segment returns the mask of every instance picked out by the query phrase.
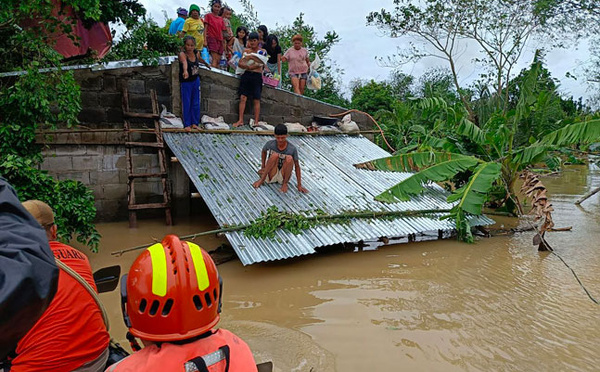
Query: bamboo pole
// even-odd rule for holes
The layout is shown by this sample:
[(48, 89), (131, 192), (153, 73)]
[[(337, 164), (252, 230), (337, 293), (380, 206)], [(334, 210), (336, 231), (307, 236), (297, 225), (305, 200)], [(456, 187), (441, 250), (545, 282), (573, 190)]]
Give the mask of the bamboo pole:
[[(163, 128), (162, 132), (183, 133), (202, 133), (225, 134), (241, 134), (264, 135), (273, 135), (273, 131), (234, 130), (233, 129), (227, 130), (210, 130), (200, 129), (191, 131), (187, 131), (183, 129), (169, 128)], [(49, 135), (49, 134), (90, 133), (101, 133), (124, 132), (124, 129), (107, 128), (105, 129), (97, 129), (75, 130), (76, 129), (59, 130), (37, 131), (36, 134)], [(380, 131), (374, 130), (367, 130), (354, 133), (330, 132), (288, 132), (288, 135), (295, 136), (295, 135), (326, 136), (331, 136), (347, 134), (351, 135), (354, 134), (375, 134), (380, 133)], [(143, 133), (154, 133), (154, 129), (136, 129), (131, 131)]]
[[(408, 211), (393, 211), (375, 212), (371, 211), (363, 212), (352, 212), (333, 215), (318, 215), (305, 218), (309, 221), (329, 220), (355, 218), (367, 218), (390, 217), (425, 216), (432, 214), (447, 213), (451, 210), (432, 209), (430, 210)], [(252, 223), (248, 224), (217, 229), (193, 234), (178, 237), (181, 239), (189, 239), (193, 240), (197, 237), (227, 232), (237, 231), (246, 229), (253, 225)], [(135, 247), (129, 248), (123, 250), (111, 252), (111, 255), (120, 256), (125, 253), (149, 247), (151, 245), (156, 244), (153, 241), (152, 243), (140, 245)]]

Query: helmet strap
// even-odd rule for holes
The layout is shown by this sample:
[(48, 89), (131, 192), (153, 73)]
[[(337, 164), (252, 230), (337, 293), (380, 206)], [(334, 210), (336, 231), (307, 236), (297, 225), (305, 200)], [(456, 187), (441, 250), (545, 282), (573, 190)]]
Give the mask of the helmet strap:
[(131, 349), (135, 352), (136, 352), (142, 349), (141, 347), (134, 336), (128, 331), (126, 334), (126, 337), (130, 344)]
[(223, 281), (221, 276), (220, 275), (218, 276), (219, 280), (219, 291), (218, 310), (218, 314), (220, 314), (222, 309), (222, 304), (223, 292), (222, 294), (223, 288)]

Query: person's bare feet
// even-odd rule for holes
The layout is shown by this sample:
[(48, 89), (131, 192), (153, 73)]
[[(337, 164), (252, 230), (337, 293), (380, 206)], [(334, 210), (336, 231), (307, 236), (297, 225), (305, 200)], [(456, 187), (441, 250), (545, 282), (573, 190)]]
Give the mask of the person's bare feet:
[(187, 132), (191, 132), (192, 129), (191, 126), (187, 126), (189, 127), (185, 127), (184, 130)]
[(197, 126), (199, 125), (194, 124), (190, 126), (192, 127), (191, 128), (194, 130), (198, 130), (201, 129)]
[(244, 125), (243, 121), (238, 121), (232, 124), (232, 126), (236, 128), (239, 127), (243, 126)]
[(259, 188), (262, 184), (263, 182), (259, 180), (257, 181), (254, 183), (253, 182), (253, 187), (255, 188)]
[(282, 184), (281, 188), (280, 189), (281, 192), (286, 193), (287, 193), (288, 189), (288, 184)]

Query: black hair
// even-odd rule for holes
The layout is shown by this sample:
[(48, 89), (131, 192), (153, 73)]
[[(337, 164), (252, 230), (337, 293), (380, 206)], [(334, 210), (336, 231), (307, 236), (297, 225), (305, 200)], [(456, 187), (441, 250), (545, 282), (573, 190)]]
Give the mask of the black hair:
[(277, 124), (279, 125), (275, 126), (274, 133), (276, 135), (286, 135), (288, 134), (288, 130), (286, 125), (282, 124)]
[(248, 29), (244, 26), (238, 26), (236, 30), (235, 38), (239, 37), (237, 36), (240, 31), (244, 31), (245, 33), (245, 35), (243, 39), (243, 46), (245, 47), (247, 42), (248, 36)]
[(272, 44), (272, 42), (274, 39), (278, 46), (279, 45), (279, 41), (277, 36), (274, 34), (270, 34), (266, 40), (267, 41), (267, 45), (269, 45), (269, 48)]
[(229, 6), (225, 5), (220, 9), (219, 14), (219, 16), (222, 16), (225, 11), (232, 11), (232, 10)]
[(211, 7), (218, 3), (219, 4), (221, 5), (222, 4), (221, 0), (211, 0), (210, 4), (211, 6)]
[(196, 40), (193, 36), (189, 35), (185, 35), (187, 36), (184, 36), (183, 41), (184, 46), (188, 40), (192, 40), (195, 46), (196, 44)]
[(264, 48), (271, 57), (275, 52), (274, 48), (272, 46), (272, 41), (275, 40), (278, 46), (279, 44), (278, 37), (274, 34), (270, 34), (266, 40), (265, 43)]
[(257, 32), (252, 32), (248, 35), (248, 39), (246, 40), (258, 40), (259, 38), (259, 36)]
[(266, 41), (269, 34), (268, 35), (268, 30), (266, 26), (264, 25), (260, 25), (258, 28), (258, 30), (262, 31), (263, 35), (263, 40), (265, 40)]

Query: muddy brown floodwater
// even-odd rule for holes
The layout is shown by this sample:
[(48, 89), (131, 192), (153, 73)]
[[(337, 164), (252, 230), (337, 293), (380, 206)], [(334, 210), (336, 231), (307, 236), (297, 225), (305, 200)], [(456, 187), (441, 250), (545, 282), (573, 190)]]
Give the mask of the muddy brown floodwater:
[[(237, 260), (218, 266), (224, 281), (223, 317), (220, 326), (232, 330), (248, 342), (258, 362), (273, 360), (277, 371), (596, 371), (600, 369), (600, 307), (588, 298), (570, 271), (556, 256), (539, 252), (532, 244), (532, 233), (526, 232), (514, 236), (482, 239), (471, 245), (449, 240), (394, 245), (368, 251), (320, 254), (289, 260), (245, 267)], [(570, 265), (593, 296), (600, 300), (600, 196), (593, 196), (579, 208), (572, 203), (590, 188), (600, 185), (600, 170), (580, 166), (568, 168), (561, 176), (543, 178), (555, 208), (554, 217), (557, 227), (573, 226), (573, 231), (550, 233), (547, 239), (558, 254)], [(186, 234), (216, 228), (215, 220), (205, 217), (194, 217), (187, 220), (178, 219), (175, 227), (165, 227), (162, 220), (141, 220), (138, 229), (129, 230), (126, 222), (98, 224), (103, 236), (99, 254), (89, 254), (94, 269), (119, 263), (125, 272), (138, 254), (130, 253), (116, 258), (110, 252), (148, 242), (169, 233)], [(125, 329), (121, 316), (117, 291), (100, 296), (107, 306), (112, 321), (111, 335), (125, 345)], [(210, 236), (199, 243), (206, 248), (214, 249), (226, 240)]]

